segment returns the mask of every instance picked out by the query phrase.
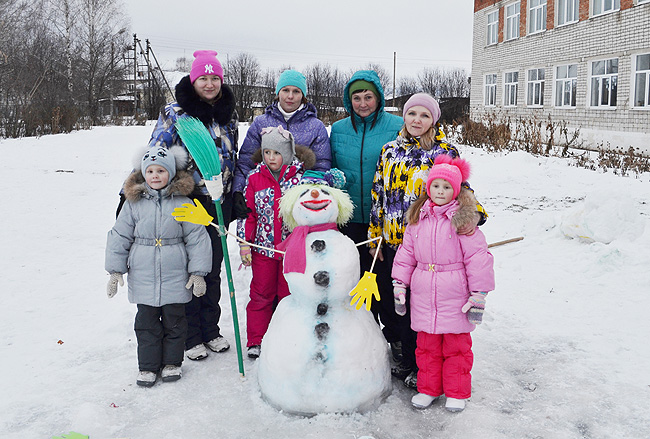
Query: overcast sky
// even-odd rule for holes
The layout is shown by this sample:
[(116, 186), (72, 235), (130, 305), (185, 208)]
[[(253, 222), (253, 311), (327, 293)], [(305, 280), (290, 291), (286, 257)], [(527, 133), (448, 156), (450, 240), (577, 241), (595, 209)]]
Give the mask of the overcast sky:
[(471, 65), (473, 2), (469, 0), (385, 0), (363, 1), (352, 0), (306, 1), (276, 0), (239, 0), (202, 2), (197, 7), (193, 1), (163, 0), (139, 0), (125, 2), (126, 12), (131, 20), (132, 30), (143, 43), (148, 38), (156, 56), (164, 69), (173, 68), (175, 59), (184, 56), (191, 58), (195, 49), (215, 49), (222, 64), (229, 57), (244, 51), (256, 55), (262, 69), (289, 66), (299, 69), (317, 63), (329, 63), (344, 71), (365, 67), (370, 62), (380, 64), (392, 75), (393, 67), (393, 53), (396, 52), (396, 77), (414, 76), (425, 67), (463, 67), (469, 72)]

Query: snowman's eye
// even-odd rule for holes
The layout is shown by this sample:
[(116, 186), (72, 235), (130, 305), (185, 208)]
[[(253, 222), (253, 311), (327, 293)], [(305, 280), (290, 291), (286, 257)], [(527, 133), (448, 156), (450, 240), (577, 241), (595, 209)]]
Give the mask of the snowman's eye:
[(330, 193), (325, 189), (321, 189), (321, 192), (326, 195), (330, 195)]
[(300, 195), (300, 197), (301, 197), (310, 191), (308, 190), (303, 191)]

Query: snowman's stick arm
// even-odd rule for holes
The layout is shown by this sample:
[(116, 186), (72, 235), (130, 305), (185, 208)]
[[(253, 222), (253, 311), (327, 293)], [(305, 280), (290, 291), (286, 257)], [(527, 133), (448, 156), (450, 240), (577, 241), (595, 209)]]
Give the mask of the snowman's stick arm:
[(517, 242), (524, 239), (524, 237), (515, 237), (517, 238), (513, 238), (505, 240), (492, 243), (488, 245), (488, 248), (490, 248), (506, 244), (514, 242)]
[[(282, 254), (285, 254), (285, 252), (272, 248), (266, 247), (251, 243), (243, 239), (238, 236), (227, 230), (225, 230), (225, 233), (235, 238), (236, 240), (249, 246), (267, 250), (275, 252)], [(219, 230), (219, 233), (223, 233), (222, 232), (218, 226), (211, 222), (210, 225), (211, 225), (215, 227)]]
[[(381, 235), (380, 237), (369, 239), (365, 241), (355, 244), (355, 246), (359, 246), (365, 244), (375, 241), (379, 240), (380, 242), (383, 238)], [(381, 241), (378, 245), (379, 246), (381, 245)]]
[(377, 255), (380, 250), (383, 239), (383, 236), (379, 236), (379, 237), (366, 240), (355, 245), (358, 246), (369, 243), (375, 241), (379, 241), (378, 246), (378, 250), (374, 255), (372, 264), (370, 268), (370, 271), (372, 274), (377, 257)]

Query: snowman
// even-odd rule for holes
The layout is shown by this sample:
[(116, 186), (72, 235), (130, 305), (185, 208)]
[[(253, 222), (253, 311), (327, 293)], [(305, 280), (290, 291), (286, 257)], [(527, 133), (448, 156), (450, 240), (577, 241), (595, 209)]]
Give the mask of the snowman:
[(280, 214), (292, 232), (279, 249), (285, 251), (284, 272), (291, 294), (279, 303), (263, 340), (261, 355), (258, 361), (258, 380), (263, 398), (271, 405), (286, 412), (304, 415), (334, 412), (364, 412), (376, 408), (391, 391), (391, 379), (387, 344), (371, 313), (365, 309), (356, 309), (350, 304), (349, 295), (359, 280), (360, 267), (357, 249), (354, 242), (338, 231), (337, 224), (342, 225), (350, 219), (353, 206), (347, 194), (339, 189), (328, 186), (324, 179), (311, 179), (307, 173), (300, 184), (288, 190), (281, 199)]

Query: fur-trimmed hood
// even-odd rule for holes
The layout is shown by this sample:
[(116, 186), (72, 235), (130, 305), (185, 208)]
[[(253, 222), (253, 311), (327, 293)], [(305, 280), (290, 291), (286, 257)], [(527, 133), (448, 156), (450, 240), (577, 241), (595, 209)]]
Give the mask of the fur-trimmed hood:
[[(127, 178), (123, 186), (125, 198), (131, 202), (136, 202), (154, 191), (146, 184), (145, 179), (140, 170), (136, 169)], [(179, 170), (167, 187), (163, 188), (161, 195), (178, 195), (189, 196), (194, 190), (195, 184), (191, 174), (184, 170)]]
[[(296, 152), (295, 157), (296, 158), (303, 163), (303, 169), (308, 170), (313, 168), (316, 161), (316, 157), (314, 152), (308, 147), (300, 145), (295, 145)], [(252, 154), (251, 158), (255, 164), (262, 163), (262, 155), (261, 148), (259, 148)]]
[(221, 98), (211, 105), (200, 99), (195, 91), (188, 75), (180, 80), (175, 89), (175, 94), (177, 102), (184, 112), (192, 116), (197, 118), (206, 125), (208, 125), (215, 121), (222, 126), (227, 125), (233, 118), (236, 108), (236, 101), (233, 93), (229, 86), (225, 84), (221, 84)]

